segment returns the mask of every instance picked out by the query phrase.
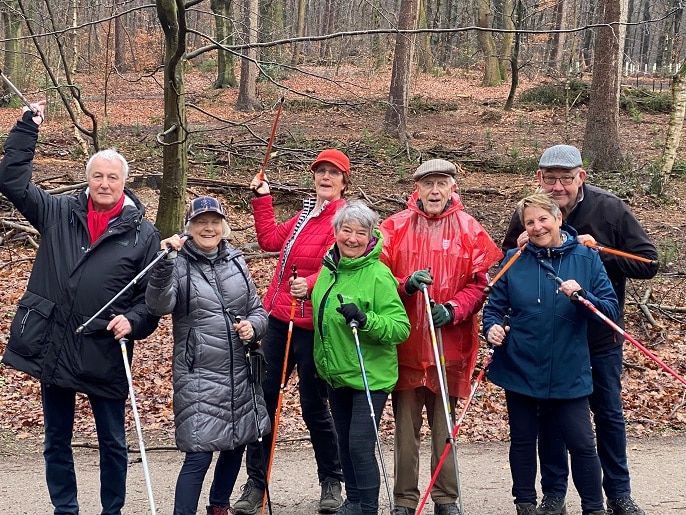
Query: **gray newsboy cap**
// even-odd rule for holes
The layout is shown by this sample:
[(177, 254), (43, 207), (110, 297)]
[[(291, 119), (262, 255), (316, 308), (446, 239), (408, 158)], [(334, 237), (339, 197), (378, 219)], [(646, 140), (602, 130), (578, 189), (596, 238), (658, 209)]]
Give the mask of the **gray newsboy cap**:
[(572, 169), (580, 167), (583, 165), (582, 158), (580, 152), (576, 147), (569, 145), (556, 145), (545, 150), (540, 159), (539, 164), (539, 168), (544, 169), (556, 168), (567, 169)]
[(430, 175), (444, 175), (455, 178), (456, 176), (457, 170), (454, 164), (448, 161), (441, 159), (431, 159), (421, 164), (413, 174), (413, 181), (419, 181), (424, 177)]

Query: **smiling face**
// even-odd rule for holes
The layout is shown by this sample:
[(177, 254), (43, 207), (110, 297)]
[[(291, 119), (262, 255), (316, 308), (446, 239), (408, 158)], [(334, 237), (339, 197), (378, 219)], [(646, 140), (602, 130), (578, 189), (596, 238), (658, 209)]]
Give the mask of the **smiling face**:
[(337, 246), (342, 257), (352, 258), (356, 258), (363, 255), (371, 239), (371, 232), (356, 221), (352, 220), (343, 223), (340, 228), (335, 234)]
[(313, 172), (314, 176), (314, 185), (317, 196), (320, 201), (326, 200), (330, 202), (337, 200), (341, 198), (346, 187), (347, 179), (344, 173), (333, 164), (328, 162), (322, 162), (317, 165)]
[(579, 190), (583, 183), (587, 173), (581, 168), (572, 169), (554, 168), (548, 169), (538, 169), (537, 176), (541, 188), (545, 191), (550, 193), (558, 204), (564, 211), (569, 212), (573, 209), (578, 200)]
[(561, 244), (561, 235), (560, 230), (562, 223), (562, 213), (555, 216), (545, 209), (537, 206), (529, 206), (524, 209), (523, 216), (523, 223), (531, 242), (538, 247), (559, 247)]
[(438, 175), (429, 175), (422, 178), (416, 183), (416, 188), (425, 213), (430, 216), (436, 216), (442, 213), (453, 192), (457, 188), (454, 181), (450, 176)]
[(111, 160), (96, 158), (92, 162), (88, 175), (88, 179), (89, 194), (93, 202), (93, 207), (96, 212), (103, 212), (111, 210), (119, 201), (124, 191), (125, 180), (121, 162), (118, 160)]
[(218, 246), (223, 234), (222, 216), (215, 212), (203, 212), (189, 221), (189, 233), (193, 238), (193, 242), (198, 249), (204, 252), (213, 252)]

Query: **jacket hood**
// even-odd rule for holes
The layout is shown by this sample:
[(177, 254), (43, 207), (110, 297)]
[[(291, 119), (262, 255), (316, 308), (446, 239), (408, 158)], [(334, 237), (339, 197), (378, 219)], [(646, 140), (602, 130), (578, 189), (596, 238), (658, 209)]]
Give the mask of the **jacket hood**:
[(357, 270), (366, 266), (369, 262), (379, 260), (382, 251), (383, 243), (383, 236), (379, 229), (374, 229), (373, 236), (376, 240), (372, 249), (365, 254), (356, 258), (349, 258), (340, 256), (336, 261), (337, 248), (335, 242), (323, 258), (323, 265), (330, 270), (334, 271), (338, 269)]
[[(218, 251), (216, 259), (223, 259), (230, 260), (244, 253), (230, 245), (226, 239), (221, 239), (218, 245)], [(209, 261), (206, 255), (199, 250), (192, 240), (188, 240), (184, 245), (181, 251), (186, 256), (192, 261), (197, 261), (202, 260)]]

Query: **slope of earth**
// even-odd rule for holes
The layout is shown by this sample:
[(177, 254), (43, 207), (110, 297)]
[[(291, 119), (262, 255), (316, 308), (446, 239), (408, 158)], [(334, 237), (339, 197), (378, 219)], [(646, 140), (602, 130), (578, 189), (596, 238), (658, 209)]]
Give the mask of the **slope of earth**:
[[(268, 171), (279, 216), (284, 219), (296, 213), (300, 200), (310, 193), (311, 179), (306, 168), (321, 147), (338, 146), (349, 154), (353, 164), (351, 196), (362, 198), (385, 216), (399, 210), (413, 186), (408, 177), (422, 157), (442, 157), (460, 162), (459, 188), (466, 210), (480, 221), (497, 242), (501, 240), (517, 200), (535, 188), (534, 174), (538, 157), (545, 147), (561, 142), (582, 145), (586, 110), (538, 109), (518, 105), (510, 113), (501, 111), (509, 87), (481, 88), (479, 75), (460, 72), (418, 76), (412, 81), (412, 109), (408, 122), (409, 144), (406, 148), (381, 136), (389, 71), (375, 72), (359, 68), (324, 69), (312, 67), (310, 76), (301, 75), (284, 81), (287, 95)], [(628, 202), (660, 249), (662, 271), (651, 281), (629, 281), (627, 330), (681, 374), (686, 373), (684, 330), (684, 271), (683, 232), (686, 225), (683, 202), (686, 192), (683, 176), (672, 176), (667, 198), (657, 198), (646, 193), (650, 180), (645, 166), (658, 157), (666, 131), (667, 115), (644, 115), (639, 121), (624, 114), (620, 121), (628, 170), (620, 175), (602, 176), (591, 173), (589, 180), (615, 192)], [(257, 250), (247, 184), (260, 166), (275, 111), (245, 114), (234, 111), (236, 90), (209, 90), (214, 77), (192, 70), (188, 77), (189, 100), (198, 108), (188, 110), (192, 134), (189, 157), (192, 169), (187, 198), (206, 193), (219, 196), (229, 208), (234, 245), (245, 249), (255, 281), (263, 292), (272, 276), (274, 261)], [(87, 104), (104, 121), (103, 144), (119, 147), (130, 160), (134, 187), (155, 220), (162, 163), (156, 136), (162, 130), (163, 106), (159, 83), (151, 79), (130, 83), (119, 77), (112, 78), (106, 105), (101, 86), (92, 78), (82, 77)], [(684, 388), (635, 348), (626, 343), (625, 404), (630, 434), (637, 436), (685, 429)], [(165, 441), (173, 437), (173, 419), (170, 378), (171, 332), (167, 317), (154, 335), (137, 345), (134, 360), (135, 388), (145, 431)], [(33, 173), (45, 189), (83, 181), (83, 168), (68, 120), (60, 109), (50, 105), (51, 114), (42, 129)], [(27, 437), (39, 433), (42, 423), (38, 383), (24, 375), (0, 366), (0, 431)], [(0, 355), (4, 348), (15, 306), (25, 287), (34, 254), (24, 235), (12, 233), (6, 225), (0, 251)], [(460, 438), (474, 441), (506, 439), (507, 429), (503, 396), (500, 390), (485, 382), (478, 392), (460, 433)], [(285, 440), (307, 437), (300, 417), (294, 377), (286, 393), (281, 428)], [(94, 430), (87, 401), (79, 399), (78, 435), (94, 440)], [(260, 98), (267, 107), (273, 106), (281, 94), (272, 84), (260, 84)], [(15, 223), (22, 220), (7, 201), (0, 198), (0, 218)], [(0, 109), (0, 123), (6, 133), (19, 113), (17, 109)], [(392, 435), (392, 418), (387, 409), (381, 426), (386, 439)], [(521, 89), (540, 82), (544, 77), (528, 77)], [(655, 326), (644, 314), (644, 309), (654, 317)], [(314, 98), (328, 100), (326, 106), (315, 102)], [(307, 92), (300, 98), (290, 91)], [(683, 141), (679, 156), (686, 155)]]

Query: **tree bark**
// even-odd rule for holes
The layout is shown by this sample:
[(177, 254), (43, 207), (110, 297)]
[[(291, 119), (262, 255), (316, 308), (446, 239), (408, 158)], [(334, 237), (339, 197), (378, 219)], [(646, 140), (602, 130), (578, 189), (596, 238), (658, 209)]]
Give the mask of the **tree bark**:
[[(406, 127), (407, 123), (406, 117), (409, 100), (409, 91), (412, 63), (412, 52), (414, 45), (414, 36), (410, 34), (397, 34), (396, 39), (395, 51), (389, 95), (389, 99), (384, 121), (384, 131), (390, 135), (397, 138), (403, 143), (407, 141)], [(419, 0), (401, 0), (398, 24), (398, 30), (412, 30), (416, 28), (419, 4)]]
[[(479, 48), (484, 55), (484, 74), (482, 81), (482, 86), (496, 86), (501, 84), (501, 78), (497, 53), (495, 42), (491, 33), (486, 31), (477, 31), (477, 40)], [(491, 16), (489, 0), (476, 0), (476, 25), (486, 29), (490, 29), (490, 20)]]
[(163, 141), (163, 177), (156, 221), (155, 223), (164, 239), (179, 231), (185, 210), (185, 195), (189, 165), (188, 158), (187, 131), (185, 100), (185, 77), (184, 72), (186, 45), (186, 30), (185, 9), (183, 0), (156, 0), (157, 14), (165, 36), (164, 81), (164, 127), (165, 133)]
[[(236, 110), (247, 112), (261, 109), (261, 105), (257, 99), (257, 90), (256, 86), (257, 74), (257, 67), (256, 63), (257, 55), (257, 50), (254, 46), (244, 50), (242, 54), (246, 56), (241, 59), (241, 70), (239, 86), (239, 92), (236, 105)], [(242, 10), (241, 17), (243, 26), (242, 35), (243, 42), (246, 44), (253, 44), (257, 43), (257, 26), (258, 0), (241, 0), (240, 5)]]
[[(22, 19), (19, 15), (17, 0), (9, 0), (0, 12), (2, 20), (4, 39), (3, 71), (21, 91), (23, 80), (23, 74), (20, 74), (21, 66), (21, 59), (20, 42)], [(11, 91), (4, 81), (0, 81), (0, 91), (4, 95), (10, 95)], [(10, 96), (8, 103), (14, 106), (18, 106), (22, 105), (21, 101), (15, 96)]]
[(593, 72), (583, 149), (583, 155), (592, 165), (593, 171), (616, 171), (621, 168), (623, 160), (620, 143), (619, 122), (619, 106), (622, 59), (621, 51), (624, 46), (623, 42), (625, 32), (623, 24), (626, 18), (626, 0), (600, 0), (598, 4), (598, 23), (608, 24), (597, 29), (596, 40), (594, 51)]
[[(514, 32), (508, 32), (503, 34), (501, 45), (500, 58), (499, 64), (500, 70), (500, 78), (503, 83), (508, 79), (508, 70), (510, 69), (511, 65), (512, 48), (514, 39)], [(515, 25), (513, 19), (515, 15), (514, 11), (513, 0), (503, 0), (503, 29), (512, 31)]]
[[(297, 0), (298, 9), (297, 16), (297, 30), (296, 37), (300, 38), (304, 36), (305, 32), (306, 0)], [(301, 63), (302, 42), (294, 42), (292, 46), (291, 66), (296, 66)]]
[[(211, 0), (210, 5), (214, 16), (215, 28), (215, 40), (223, 45), (230, 46), (233, 44), (233, 26), (231, 14), (231, 0)], [(233, 88), (238, 86), (238, 81), (235, 75), (234, 68), (235, 64), (233, 54), (220, 48), (217, 51), (217, 77), (213, 85), (214, 89)]]
[(665, 145), (662, 158), (662, 166), (660, 174), (660, 181), (659, 194), (664, 194), (667, 186), (668, 180), (672, 170), (680, 143), (686, 112), (686, 61), (673, 78), (671, 91), (672, 91), (673, 106), (667, 132)]

